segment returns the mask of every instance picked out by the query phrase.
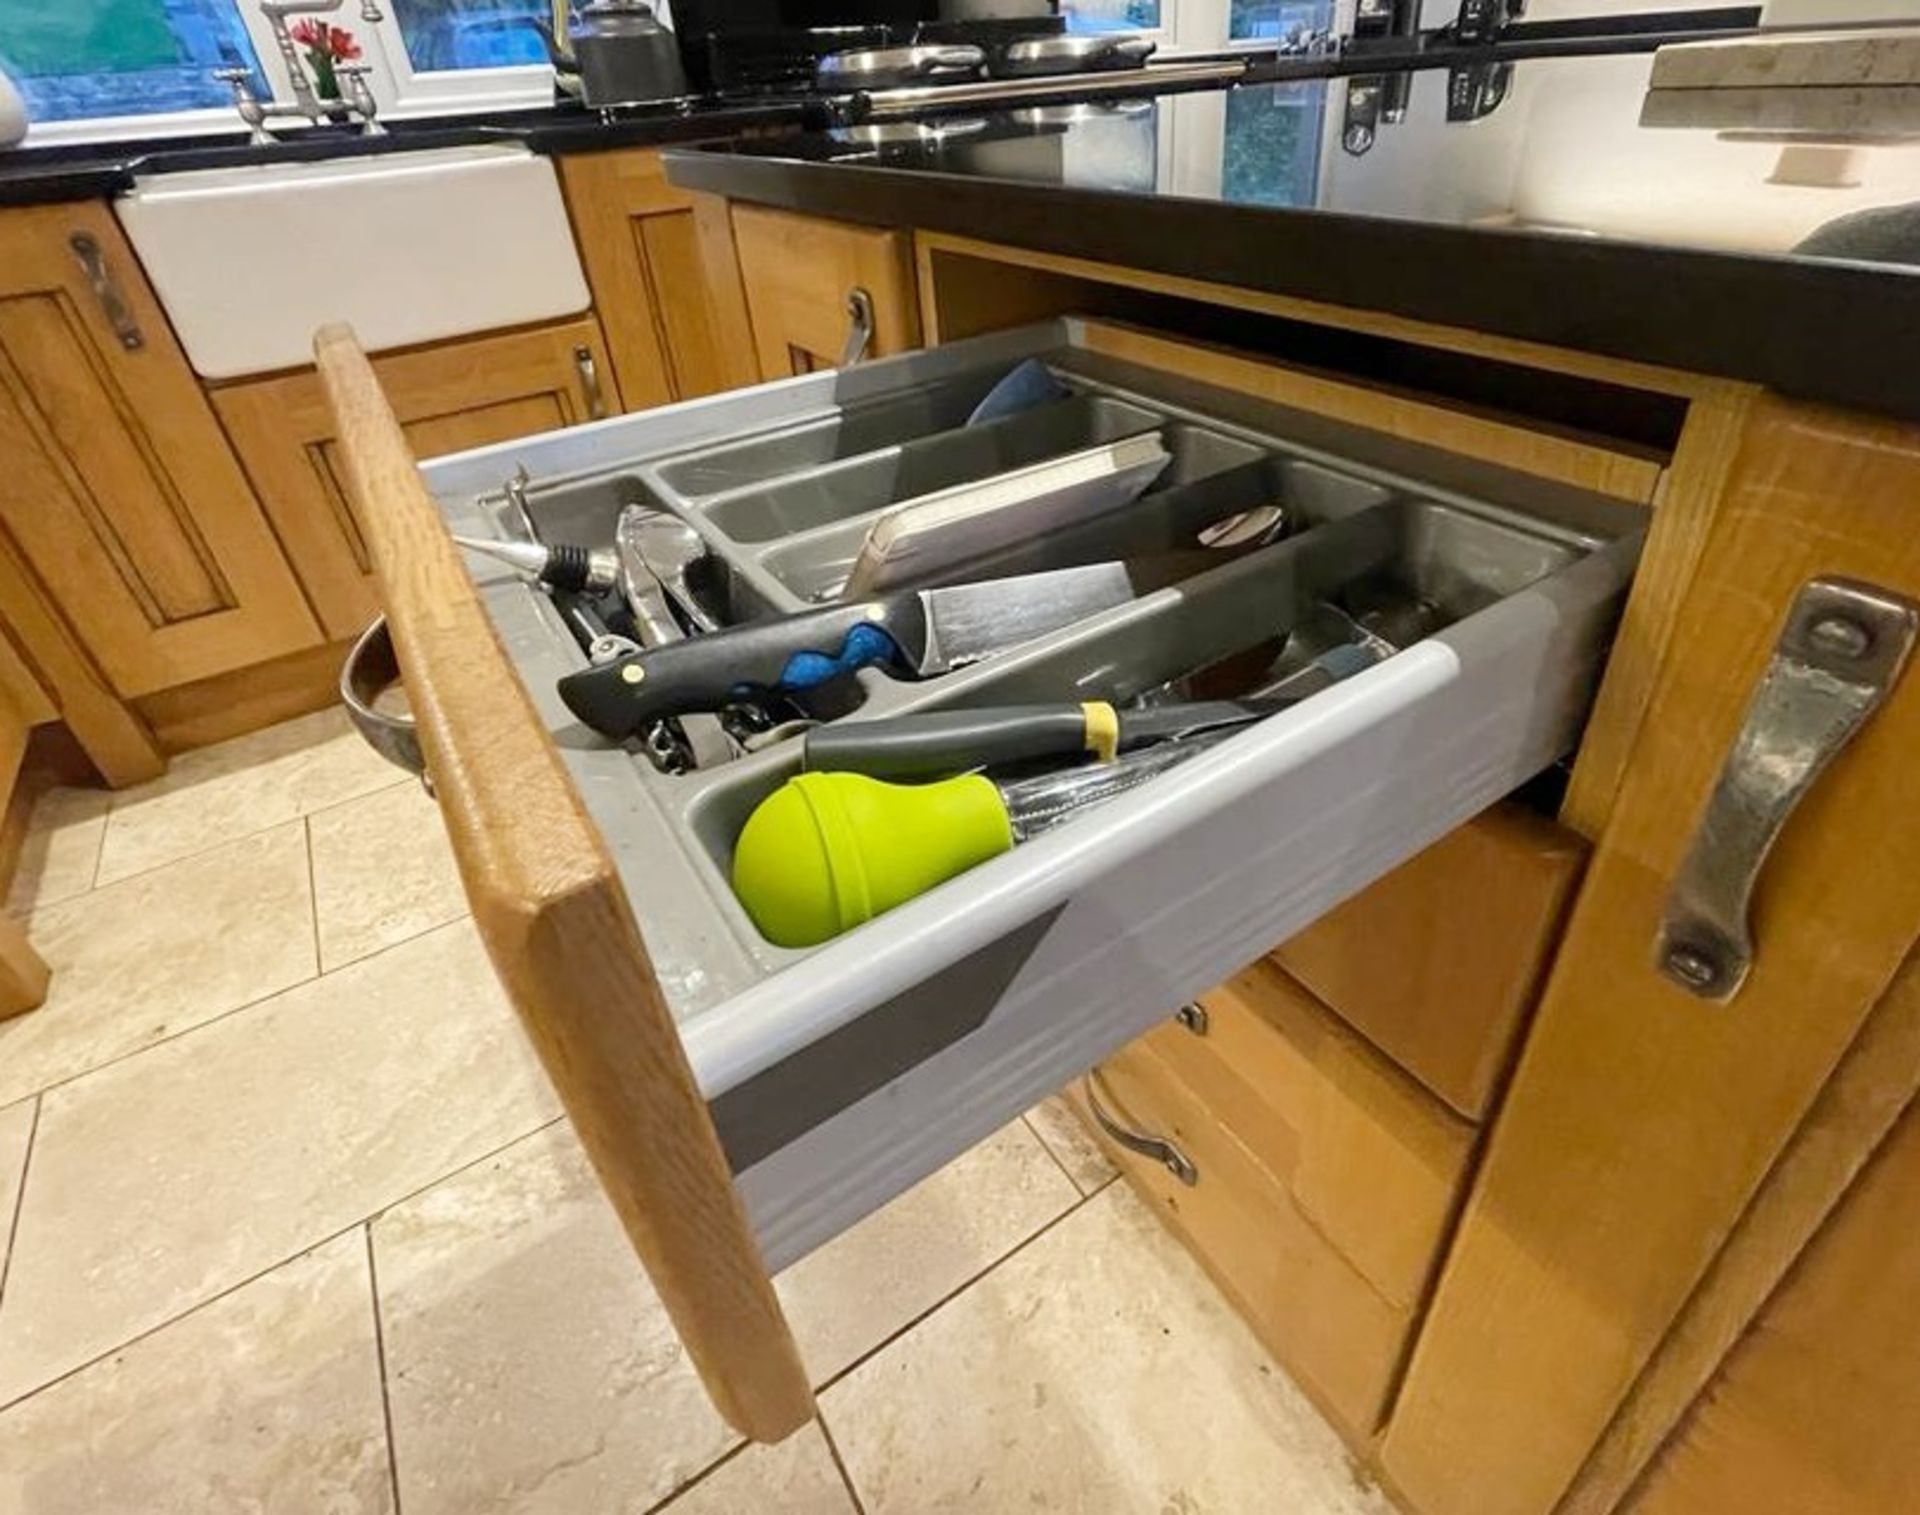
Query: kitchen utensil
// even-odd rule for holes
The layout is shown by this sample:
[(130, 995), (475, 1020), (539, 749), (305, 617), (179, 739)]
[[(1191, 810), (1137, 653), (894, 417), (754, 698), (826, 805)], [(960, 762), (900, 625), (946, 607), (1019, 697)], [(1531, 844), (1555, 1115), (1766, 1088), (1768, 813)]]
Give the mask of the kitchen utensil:
[(1141, 593), (1173, 581), (1194, 567), (1190, 553), (1132, 564), (1116, 562), (855, 601), (727, 629), (568, 675), (559, 681), (559, 693), (574, 715), (595, 732), (622, 740), (649, 721), (694, 711), (713, 711), (743, 699), (802, 692), (866, 666), (884, 666), (913, 679), (942, 673), (1131, 600)]
[(700, 602), (687, 579), (687, 569), (705, 559), (709, 549), (694, 528), (667, 512), (637, 503), (624, 506), (616, 523), (615, 546), (623, 565), (636, 564), (645, 568), (698, 632), (718, 631), (719, 624)]
[(970, 567), (1003, 552), (1009, 538), (1033, 538), (1103, 516), (1129, 505), (1166, 469), (1171, 458), (1158, 432), (1147, 432), (926, 495), (887, 510), (873, 525), (848, 576), (842, 597), (856, 598), (963, 574)]
[(578, 9), (563, 43), (552, 24), (531, 17), (525, 21), (542, 35), (555, 73), (579, 78), (581, 97), (588, 106), (599, 108), (679, 99), (690, 91), (674, 34), (660, 24), (647, 0), (594, 0)]
[(815, 80), (820, 89), (835, 92), (878, 89), (931, 80), (971, 77), (979, 73), (987, 61), (983, 48), (968, 44), (917, 45), (858, 49), (834, 53), (822, 58), (816, 67)]
[(778, 946), (814, 946), (883, 913), (1058, 824), (1085, 807), (1139, 786), (1229, 734), (1218, 731), (1184, 743), (1170, 743), (1118, 759), (1003, 786), (973, 774), (922, 785), (896, 785), (855, 773), (803, 773), (785, 783), (754, 810), (736, 843), (731, 880), (736, 894), (761, 933)]
[(1142, 67), (1157, 49), (1157, 43), (1149, 38), (1120, 34), (1074, 34), (1018, 40), (998, 50), (991, 61), (990, 73), (1003, 77), (1022, 77)]
[(1211, 523), (1198, 533), (1198, 539), (1206, 548), (1220, 548), (1266, 544), (1284, 535), (1288, 525), (1288, 516), (1284, 507), (1278, 504), (1266, 504)]
[(970, 771), (1052, 758), (1067, 759), (1088, 754), (1111, 763), (1119, 753), (1247, 726), (1289, 707), (1330, 684), (1373, 665), (1375, 659), (1356, 645), (1332, 648), (1291, 680), (1286, 690), (1258, 701), (1202, 701), (1125, 709), (1100, 701), (926, 712), (876, 720), (846, 721), (809, 730), (802, 739), (802, 766), (809, 771), (847, 771), (890, 780), (927, 780)]
[(974, 427), (1066, 397), (1069, 392), (1048, 367), (1038, 359), (1029, 357), (998, 380), (967, 417), (965, 426)]
[(456, 535), (453, 540), (462, 548), (504, 564), (530, 580), (565, 591), (596, 593), (613, 588), (620, 582), (620, 565), (615, 554), (603, 548), (586, 548), (574, 545), (482, 539)]

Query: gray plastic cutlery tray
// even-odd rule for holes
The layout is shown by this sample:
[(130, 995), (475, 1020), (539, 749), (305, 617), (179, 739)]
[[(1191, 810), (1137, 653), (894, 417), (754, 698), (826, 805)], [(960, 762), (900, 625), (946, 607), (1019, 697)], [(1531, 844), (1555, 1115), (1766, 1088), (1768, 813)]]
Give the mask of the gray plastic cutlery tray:
[[(705, 770), (673, 775), (577, 726), (554, 693), (558, 677), (587, 663), (580, 642), (544, 593), (468, 555), (497, 628), (614, 855), (773, 1266), (801, 1253), (1560, 757), (1576, 740), (1609, 631), (1638, 553), (1640, 513), (1554, 485), (1485, 467), (1476, 493), (1327, 449), (1324, 423), (1087, 351), (1080, 322), (1064, 320), (441, 459), (424, 470), (456, 531), (605, 544), (621, 506), (639, 501), (682, 517), (711, 549), (714, 608), (732, 623), (807, 608), (841, 582), (878, 514), (901, 501), (1147, 430), (1160, 432), (1172, 461), (1132, 506), (1050, 538), (1009, 540), (994, 576), (1192, 545), (1210, 522), (1277, 499), (1290, 513), (1283, 539), (973, 666), (920, 682), (863, 669), (834, 708), (846, 721), (941, 707), (1139, 696), (1204, 669), (1262, 664), (1313, 602), (1383, 585), (1437, 609), (1436, 633), (1123, 797), (819, 948), (789, 952), (760, 937), (727, 884), (733, 841), (755, 805), (799, 767), (795, 740)], [(1041, 356), (1069, 393), (1036, 409), (971, 428), (965, 419), (994, 382), (1025, 356)], [(530, 473), (524, 517), (500, 490), (518, 465)]]

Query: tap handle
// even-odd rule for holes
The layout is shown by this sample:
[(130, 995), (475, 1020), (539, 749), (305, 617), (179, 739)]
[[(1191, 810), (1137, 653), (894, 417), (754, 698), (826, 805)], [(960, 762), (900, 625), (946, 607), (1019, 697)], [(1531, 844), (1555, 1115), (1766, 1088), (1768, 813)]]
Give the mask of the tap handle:
[(237, 96), (252, 94), (253, 70), (245, 66), (227, 66), (212, 71), (212, 78), (228, 84)]

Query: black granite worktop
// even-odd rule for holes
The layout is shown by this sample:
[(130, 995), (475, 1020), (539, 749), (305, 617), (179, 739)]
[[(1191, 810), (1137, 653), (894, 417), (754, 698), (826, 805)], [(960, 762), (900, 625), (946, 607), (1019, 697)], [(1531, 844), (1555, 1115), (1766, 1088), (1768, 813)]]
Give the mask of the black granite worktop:
[(1105, 263), (1402, 315), (1768, 385), (1800, 396), (1920, 418), (1912, 357), (1920, 331), (1920, 142), (1911, 138), (1833, 145), (1739, 122), (1673, 129), (1640, 125), (1651, 60), (1646, 55), (1523, 60), (1484, 120), (1448, 121), (1449, 72), (1410, 73), (1404, 120), (1378, 122), (1364, 151), (1354, 152), (1348, 94), (1367, 80), (1329, 79), (1127, 99), (1108, 106), (948, 114), (866, 130), (819, 131), (668, 154), (668, 177), (682, 186), (829, 217), (952, 233)]
[(688, 109), (625, 109), (606, 118), (575, 105), (446, 117), (384, 120), (385, 133), (369, 137), (350, 127), (275, 127), (277, 139), (272, 145), (252, 145), (238, 121), (232, 133), (0, 151), (0, 207), (107, 197), (131, 188), (135, 175), (263, 163), (308, 161), (494, 142), (522, 142), (537, 152), (553, 154), (728, 139), (824, 122), (825, 111), (816, 101), (772, 99), (762, 101), (698, 104)]

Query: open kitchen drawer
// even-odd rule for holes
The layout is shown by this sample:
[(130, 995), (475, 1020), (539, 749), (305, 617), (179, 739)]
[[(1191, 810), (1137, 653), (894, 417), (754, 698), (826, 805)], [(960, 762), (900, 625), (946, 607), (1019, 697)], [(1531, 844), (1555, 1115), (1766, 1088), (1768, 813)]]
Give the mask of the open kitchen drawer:
[[(783, 1435), (805, 1411), (807, 1390), (764, 1274), (798, 1258), (1558, 759), (1574, 745), (1640, 544), (1639, 513), (1563, 486), (1489, 467), (1418, 472), (1418, 449), (1393, 449), (1397, 472), (1370, 460), (1367, 433), (1338, 453), (1290, 439), (1291, 412), (1088, 351), (1088, 323), (1064, 320), (462, 454), (415, 471), (347, 334), (322, 334), (322, 366), (342, 415), (343, 455), (373, 554), (430, 770), (490, 950), (613, 1198), (723, 1411), (754, 1436)], [(783, 950), (758, 934), (726, 882), (731, 845), (751, 809), (798, 767), (792, 741), (693, 772), (670, 772), (579, 727), (556, 694), (557, 679), (588, 664), (581, 640), (547, 594), (457, 551), (439, 526), (478, 536), (605, 540), (623, 500), (671, 509), (699, 531), (721, 568), (717, 598), (735, 620), (803, 608), (842, 574), (875, 512), (897, 499), (1140, 428), (1160, 430), (1173, 460), (1154, 488), (1108, 524), (1124, 552), (1277, 496), (1297, 518), (1281, 540), (971, 666), (916, 684), (864, 669), (821, 714), (851, 720), (915, 709), (1133, 696), (1277, 643), (1315, 600), (1385, 576), (1437, 607), (1440, 630), (1147, 783), (815, 949)], [(1071, 394), (981, 440), (961, 425), (991, 383), (1026, 356), (1041, 356)], [(996, 573), (1050, 567), (1045, 541), (1011, 544)], [(529, 474), (522, 506), (501, 489), (519, 467)]]

